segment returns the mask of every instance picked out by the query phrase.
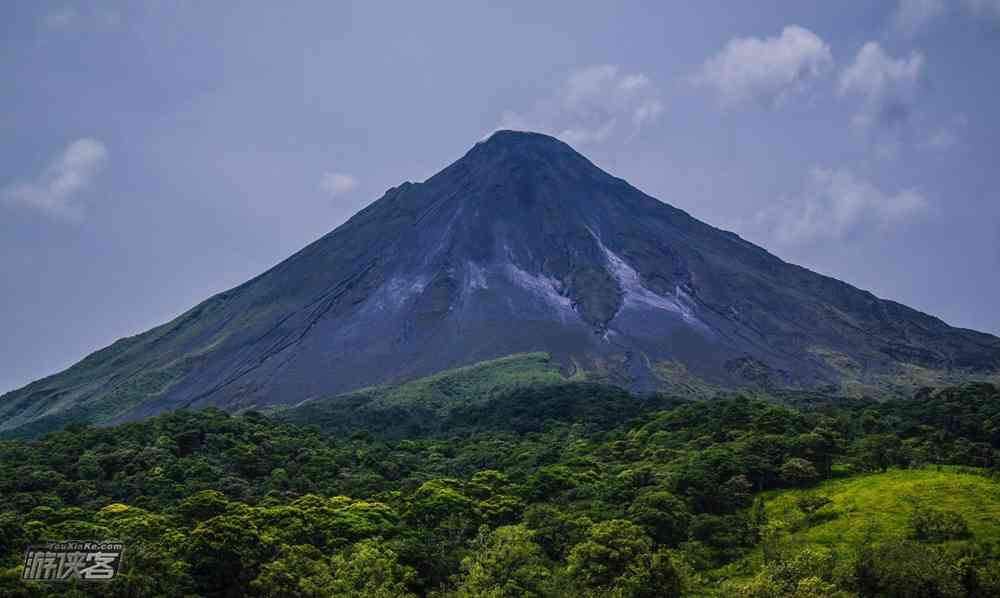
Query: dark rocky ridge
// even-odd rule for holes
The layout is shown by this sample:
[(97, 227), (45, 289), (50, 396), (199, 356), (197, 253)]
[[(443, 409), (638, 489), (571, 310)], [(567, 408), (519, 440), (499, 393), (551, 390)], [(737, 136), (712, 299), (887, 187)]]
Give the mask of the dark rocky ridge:
[(95, 353), (70, 369), (0, 397), (0, 430), (67, 413), (97, 422), (138, 417), (180, 407), (216, 405), (231, 409), (293, 402), (411, 378), (440, 370), (518, 352), (547, 351), (568, 369), (603, 370), (620, 385), (644, 391), (663, 385), (655, 364), (674, 360), (704, 379), (725, 384), (760, 383), (806, 386), (837, 382), (844, 372), (816, 355), (835, 354), (863, 374), (887, 371), (900, 362), (932, 368), (993, 371), (1000, 367), (1000, 338), (949, 326), (940, 320), (783, 261), (734, 234), (713, 228), (605, 173), (567, 145), (543, 134), (499, 131), (423, 184), (405, 183), (390, 190), (343, 225), (260, 276), (208, 300), (169, 323)]

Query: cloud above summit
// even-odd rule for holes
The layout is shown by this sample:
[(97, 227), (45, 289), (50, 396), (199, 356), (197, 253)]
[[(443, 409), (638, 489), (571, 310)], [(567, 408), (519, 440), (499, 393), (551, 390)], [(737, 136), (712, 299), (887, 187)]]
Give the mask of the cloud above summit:
[(707, 89), (713, 93), (722, 107), (729, 107), (749, 103), (757, 103), (769, 107), (777, 106), (795, 96), (805, 93), (820, 79), (833, 70), (834, 61), (830, 46), (811, 30), (795, 25), (785, 26), (779, 36), (763, 38), (752, 37), (736, 38), (729, 41), (719, 53), (705, 61), (694, 79), (697, 86)]
[(606, 141), (614, 137), (632, 137), (656, 122), (664, 111), (665, 106), (649, 76), (641, 72), (626, 72), (616, 65), (596, 65), (573, 71), (551, 95), (540, 100), (526, 112), (504, 111), (498, 128), (535, 130), (553, 135), (572, 145), (583, 145)]

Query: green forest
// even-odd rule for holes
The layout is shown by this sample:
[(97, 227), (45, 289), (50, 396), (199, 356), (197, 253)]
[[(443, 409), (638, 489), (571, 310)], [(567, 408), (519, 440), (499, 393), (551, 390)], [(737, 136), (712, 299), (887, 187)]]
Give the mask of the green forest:
[[(444, 410), (417, 403), (392, 403), (377, 411), (343, 398), (288, 412), (228, 414), (216, 409), (173, 412), (135, 423), (100, 428), (77, 423), (39, 437), (0, 440), (0, 596), (413, 597), (653, 597), (686, 596), (797, 597), (899, 596), (903, 597), (1000, 596), (1000, 387), (982, 382), (919, 392), (903, 400), (849, 399), (819, 392), (745, 396), (732, 392), (697, 401), (662, 394), (640, 397), (597, 383), (565, 382), (526, 385)], [(111, 582), (65, 584), (21, 581), (25, 546), (60, 539), (117, 540), (126, 545), (121, 573)]]

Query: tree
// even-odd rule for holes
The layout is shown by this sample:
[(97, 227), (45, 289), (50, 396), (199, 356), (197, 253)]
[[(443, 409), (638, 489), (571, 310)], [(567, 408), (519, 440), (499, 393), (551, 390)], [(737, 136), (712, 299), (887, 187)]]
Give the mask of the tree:
[(627, 520), (611, 520), (593, 525), (588, 533), (586, 540), (573, 548), (568, 558), (569, 569), (573, 576), (587, 588), (599, 588), (612, 586), (616, 580), (624, 574), (628, 567), (639, 559), (641, 555), (651, 552), (652, 543), (639, 526)]
[(765, 501), (762, 497), (758, 496), (754, 500), (748, 514), (748, 522), (751, 528), (755, 541), (759, 541), (762, 537), (763, 532), (769, 520), (766, 511)]
[(910, 535), (914, 540), (926, 542), (941, 542), (966, 538), (970, 536), (970, 532), (967, 523), (959, 513), (926, 507), (918, 504), (913, 509), (910, 520)]
[(850, 594), (838, 588), (833, 581), (835, 562), (834, 555), (827, 549), (819, 547), (808, 547), (785, 557), (768, 561), (750, 582), (737, 585), (734, 594), (743, 598), (848, 598)]
[(943, 553), (931, 547), (905, 540), (863, 546), (856, 557), (854, 575), (862, 595), (889, 595), (901, 598), (944, 598), (965, 596), (966, 592), (956, 576), (955, 571)]
[(742, 456), (729, 447), (713, 446), (704, 450), (695, 452), (683, 462), (676, 473), (674, 489), (677, 494), (690, 499), (693, 510), (715, 513), (730, 511), (742, 507), (748, 499), (753, 486), (742, 473), (746, 468)]
[(642, 526), (646, 533), (658, 544), (670, 546), (674, 546), (686, 539), (691, 516), (683, 502), (671, 493), (664, 491), (652, 491), (638, 497), (630, 506), (628, 510), (629, 519)]
[(206, 520), (224, 513), (229, 509), (230, 504), (226, 497), (222, 493), (215, 490), (204, 490), (188, 497), (182, 500), (177, 508), (178, 512), (187, 519), (198, 521)]
[(811, 432), (799, 435), (795, 442), (799, 455), (813, 463), (821, 476), (826, 477), (830, 476), (834, 459), (836, 455), (842, 452), (842, 439), (840, 434), (824, 427), (818, 427)]
[(0, 512), (0, 555), (5, 555), (9, 553), (23, 549), (25, 541), (22, 529), (22, 523), (15, 513), (7, 512)]
[(475, 505), (474, 501), (462, 492), (461, 484), (458, 480), (446, 479), (435, 479), (423, 483), (414, 493), (408, 505), (406, 512), (406, 518), (423, 527), (432, 528), (439, 527), (444, 523), (457, 517), (464, 522), (464, 529), (472, 526), (474, 517)]
[(256, 594), (269, 598), (322, 598), (328, 596), (351, 598), (406, 598), (414, 596), (406, 587), (414, 581), (414, 570), (399, 564), (395, 552), (386, 548), (377, 540), (366, 540), (328, 558), (318, 549), (310, 545), (282, 546), (277, 558), (261, 567), (259, 575), (251, 582), (250, 587)]
[(637, 562), (630, 566), (628, 570), (619, 583), (619, 595), (625, 598), (670, 598), (679, 597), (682, 592), (682, 580), (681, 575), (675, 566), (668, 551), (661, 549), (649, 554), (642, 554)]
[(864, 437), (855, 445), (855, 453), (861, 467), (867, 471), (879, 471), (884, 472), (893, 466), (899, 466), (907, 464), (908, 460), (899, 437), (894, 434), (877, 434)]
[(282, 545), (277, 558), (261, 567), (260, 573), (250, 584), (251, 589), (258, 595), (268, 598), (314, 598), (322, 595), (323, 590), (329, 587), (332, 582), (331, 570), (327, 561), (318, 549), (310, 545), (298, 545), (294, 546)]
[(460, 481), (449, 479), (436, 479), (425, 482), (416, 490), (408, 503), (404, 516), (408, 523), (433, 537), (429, 539), (441, 562), (450, 561), (457, 563), (456, 554), (459, 548), (478, 527), (479, 519), (475, 502), (463, 493)]
[(414, 582), (415, 574), (413, 568), (400, 564), (396, 552), (390, 549), (378, 538), (361, 541), (353, 545), (349, 551), (336, 553), (330, 559), (332, 578), (325, 595), (349, 598), (408, 598), (414, 596), (407, 588)]
[(484, 526), (472, 546), (472, 553), (461, 562), (462, 576), (455, 595), (461, 598), (476, 598), (484, 596), (495, 598), (520, 597), (530, 598), (550, 595), (551, 573), (547, 567), (544, 552), (532, 539), (533, 533), (522, 525), (499, 527), (492, 532)]
[(257, 567), (270, 557), (273, 549), (269, 538), (262, 535), (250, 517), (245, 515), (221, 515), (199, 523), (191, 533), (186, 560), (193, 564), (192, 576), (210, 593), (222, 596), (238, 596), (244, 594), (248, 583), (257, 576)]
[(818, 510), (832, 502), (828, 497), (817, 494), (806, 494), (796, 499), (795, 503), (797, 508), (805, 514), (807, 520), (811, 521), (814, 515)]
[(80, 455), (77, 466), (77, 469), (80, 479), (89, 480), (98, 480), (103, 474), (97, 457), (93, 451), (87, 451)]
[(552, 465), (539, 468), (528, 480), (528, 489), (529, 495), (538, 500), (552, 500), (564, 492), (578, 486), (577, 477), (570, 468), (564, 465)]
[(744, 508), (750, 505), (752, 500), (753, 485), (745, 475), (737, 475), (728, 479), (717, 492), (722, 495), (722, 501), (726, 506), (728, 510), (732, 511)]
[(786, 460), (781, 466), (779, 470), (779, 474), (782, 480), (787, 486), (800, 487), (808, 486), (816, 482), (820, 478), (819, 474), (811, 462), (802, 458), (793, 457)]
[(562, 560), (568, 550), (582, 540), (593, 522), (587, 517), (564, 512), (552, 505), (542, 503), (529, 506), (524, 512), (523, 521), (526, 526), (533, 531), (533, 540), (540, 545), (550, 559), (555, 560)]
[(524, 508), (524, 502), (518, 497), (512, 495), (502, 494), (496, 494), (476, 504), (475, 511), (480, 519), (492, 525), (508, 525), (513, 523), (519, 519), (520, 515)]
[(625, 598), (645, 598), (677, 596), (680, 591), (680, 577), (666, 551), (652, 552), (652, 540), (635, 524), (626, 520), (611, 520), (593, 525), (584, 541), (573, 548), (568, 558), (568, 573), (578, 583), (583, 594), (593, 596), (613, 594)]

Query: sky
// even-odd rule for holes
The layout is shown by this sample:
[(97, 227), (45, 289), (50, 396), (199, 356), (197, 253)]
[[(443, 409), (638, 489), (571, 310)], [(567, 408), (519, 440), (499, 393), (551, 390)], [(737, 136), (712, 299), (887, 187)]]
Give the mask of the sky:
[(616, 176), (712, 225), (734, 231), (782, 258), (940, 317), (950, 324), (1000, 334), (1000, 161), (996, 156), (1000, 137), (1000, 0), (918, 0), (871, 2), (377, 2), (56, 2), (16, 0), (0, 4), (0, 327), (0, 393), (61, 370), (98, 348), (171, 319), (202, 300), (253, 277), (334, 228), (399, 182), (425, 180), (497, 128), (530, 129), (557, 135)]

